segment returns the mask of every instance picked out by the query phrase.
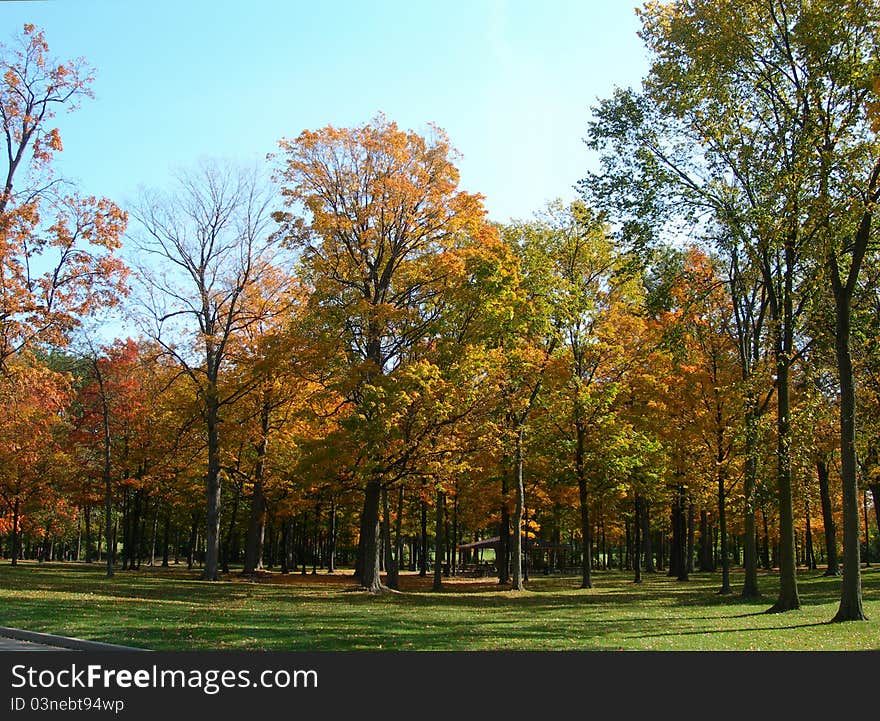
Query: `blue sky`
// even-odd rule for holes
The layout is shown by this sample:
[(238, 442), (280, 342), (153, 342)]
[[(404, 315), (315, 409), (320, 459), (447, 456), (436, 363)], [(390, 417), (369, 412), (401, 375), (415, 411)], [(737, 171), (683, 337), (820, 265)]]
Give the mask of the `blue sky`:
[(491, 219), (528, 218), (553, 197), (574, 198), (573, 184), (593, 165), (582, 140), (592, 105), (619, 85), (637, 84), (647, 68), (634, 9), (630, 0), (461, 0), (445, 2), (375, 0), (367, 2), (180, 0), (50, 0), (0, 3), (0, 40), (6, 42), (28, 21), (44, 30), (53, 55), (61, 59), (83, 55), (96, 70), (95, 98), (74, 114), (57, 117), (65, 148), (57, 163), (63, 174), (78, 182), (83, 192), (107, 196), (125, 205), (140, 185), (163, 187), (175, 168), (186, 167), (207, 156), (254, 162), (275, 149), (278, 139), (329, 124), (344, 126), (362, 124), (380, 111), (403, 127), (424, 131), (430, 121), (445, 129), (461, 154), (462, 188), (484, 194)]

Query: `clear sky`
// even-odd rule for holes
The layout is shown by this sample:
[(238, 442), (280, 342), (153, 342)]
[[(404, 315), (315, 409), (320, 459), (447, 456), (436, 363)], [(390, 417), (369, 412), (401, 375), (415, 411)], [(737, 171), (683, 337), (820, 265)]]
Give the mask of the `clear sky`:
[(637, 84), (647, 68), (632, 0), (376, 0), (324, 2), (320, 0), (27, 0), (0, 3), (0, 41), (5, 43), (29, 21), (44, 30), (53, 55), (62, 60), (83, 55), (96, 70), (95, 97), (74, 114), (57, 117), (64, 144), (57, 166), (87, 194), (105, 195), (125, 205), (140, 185), (163, 187), (174, 168), (191, 166), (202, 156), (254, 161), (274, 150), (280, 137), (294, 137), (305, 128), (358, 125), (380, 112), (403, 127), (422, 131), (430, 121), (445, 129), (463, 157), (459, 164), (463, 188), (484, 194), (491, 219), (528, 218), (553, 197), (575, 198), (572, 186), (593, 166), (582, 140), (592, 105), (616, 87)]

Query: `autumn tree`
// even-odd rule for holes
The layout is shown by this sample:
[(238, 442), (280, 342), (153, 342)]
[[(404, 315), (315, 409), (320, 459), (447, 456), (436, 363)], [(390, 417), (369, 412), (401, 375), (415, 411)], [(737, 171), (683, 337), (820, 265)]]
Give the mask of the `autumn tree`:
[[(287, 227), (289, 240), (302, 251), (305, 280), (313, 287), (313, 306), (340, 337), (347, 398), (365, 428), (386, 428), (383, 397), (413, 348), (431, 336), (435, 325), (445, 312), (444, 291), (452, 276), (460, 272), (461, 264), (457, 249), (482, 232), (484, 213), (479, 196), (459, 190), (455, 154), (442, 130), (432, 127), (427, 138), (378, 116), (366, 124), (352, 128), (327, 127), (280, 141), (279, 176), (289, 210), (305, 209), (309, 219), (303, 228), (292, 211), (277, 216)], [(364, 500), (361, 529), (360, 583), (373, 592), (380, 589), (378, 543), (381, 488), (403, 457), (383, 460), (380, 441), (362, 465)]]
[(0, 415), (5, 431), (0, 437), (0, 496), (6, 513), (12, 520), (10, 529), (12, 565), (16, 564), (20, 554), (21, 524), (43, 507), (48, 509), (58, 497), (55, 491), (60, 469), (68, 466), (63, 454), (64, 416), (70, 401), (68, 378), (41, 363), (17, 361), (8, 365), (0, 384)]
[(75, 110), (81, 100), (91, 96), (92, 71), (83, 60), (61, 62), (52, 58), (43, 33), (29, 23), (11, 46), (0, 46), (0, 117), (2, 121), (6, 166), (0, 198), (0, 264), (2, 271), (0, 295), (0, 363), (5, 364), (16, 352), (36, 344), (63, 345), (85, 315), (115, 303), (125, 290), (125, 267), (114, 254), (119, 247), (128, 216), (109, 199), (80, 196), (70, 184), (54, 176), (51, 160), (62, 148), (61, 135), (51, 122), (59, 109)]
[(719, 170), (719, 184), (728, 189), (727, 220), (741, 227), (744, 219), (755, 231), (754, 256), (762, 270), (772, 320), (780, 437), (778, 453), (783, 565), (777, 611), (799, 607), (793, 566), (791, 502), (789, 376), (797, 352), (795, 344), (797, 311), (804, 296), (796, 291), (807, 281), (827, 282), (833, 293), (836, 312), (835, 337), (841, 398), (841, 439), (845, 553), (844, 578), (838, 621), (862, 618), (858, 555), (858, 501), (855, 453), (855, 396), (850, 349), (851, 302), (871, 234), (871, 220), (878, 184), (876, 141), (867, 114), (876, 72), (878, 9), (875, 3), (775, 2), (676, 3), (647, 5), (643, 18), (643, 36), (657, 56), (651, 72), (653, 85), (664, 94), (663, 104), (692, 127)]
[(204, 163), (199, 169), (179, 174), (174, 192), (145, 194), (134, 213), (139, 225), (137, 244), (143, 257), (138, 272), (142, 285), (143, 330), (173, 358), (194, 387), (204, 425), (207, 466), (205, 477), (207, 521), (204, 579), (218, 580), (221, 479), (220, 436), (224, 410), (238, 399), (246, 386), (225, 384), (235, 339), (271, 314), (279, 312), (277, 296), (283, 287), (265, 295), (259, 303), (246, 303), (253, 289), (279, 263), (280, 239), (269, 230), (270, 193), (255, 171), (248, 172), (218, 163)]
[(590, 458), (601, 444), (610, 444), (608, 417), (614, 414), (616, 398), (628, 366), (640, 353), (637, 335), (628, 334), (633, 328), (627, 318), (628, 312), (635, 312), (639, 291), (637, 279), (626, 272), (625, 258), (614, 246), (603, 222), (582, 201), (565, 208), (558, 203), (550, 206), (544, 216), (527, 226), (526, 252), (531, 265), (544, 273), (545, 312), (559, 349), (559, 361), (564, 369), (563, 387), (558, 392), (566, 399), (559, 424), (571, 444), (570, 463), (577, 482), (584, 553), (582, 557), (582, 588), (592, 588), (591, 530), (589, 488)]

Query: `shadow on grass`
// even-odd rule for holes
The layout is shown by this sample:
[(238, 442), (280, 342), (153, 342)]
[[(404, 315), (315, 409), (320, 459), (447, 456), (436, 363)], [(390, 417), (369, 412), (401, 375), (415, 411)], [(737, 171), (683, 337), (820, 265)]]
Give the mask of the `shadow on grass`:
[[(16, 568), (0, 565), (0, 590), (8, 599), (0, 604), (0, 623), (155, 649), (322, 650), (408, 649), (431, 650), (522, 648), (600, 650), (633, 647), (627, 640), (777, 631), (790, 632), (829, 623), (811, 623), (754, 628), (711, 628), (711, 623), (765, 617), (768, 598), (742, 599), (737, 595), (717, 596), (718, 574), (696, 574), (685, 584), (660, 574), (647, 576), (644, 584), (633, 585), (627, 573), (596, 573), (594, 590), (579, 590), (579, 577), (534, 578), (526, 593), (511, 593), (496, 584), (449, 583), (442, 593), (419, 590), (377, 596), (344, 592), (355, 584), (350, 574), (323, 581), (311, 576), (264, 578), (255, 583), (233, 576), (215, 584), (200, 581), (196, 570), (164, 569), (119, 572), (112, 580), (103, 576), (103, 566), (79, 564), (25, 564)], [(799, 576), (800, 595), (804, 607), (835, 602), (839, 597), (840, 579), (805, 572)], [(865, 598), (876, 598), (880, 585), (880, 572), (870, 570), (863, 575)], [(777, 588), (778, 577), (768, 574), (761, 577), (761, 588), (768, 597)]]
[[(630, 636), (630, 638), (645, 638), (666, 637), (732, 633), (754, 632), (769, 631), (783, 631), (798, 630), (813, 627), (824, 627), (833, 625), (831, 621), (825, 621), (790, 625), (786, 626), (772, 626), (740, 628), (722, 628), (704, 629), (689, 631), (678, 631), (654, 633), (645, 633), (634, 636)], [(737, 618), (743, 618), (752, 614), (744, 615)]]

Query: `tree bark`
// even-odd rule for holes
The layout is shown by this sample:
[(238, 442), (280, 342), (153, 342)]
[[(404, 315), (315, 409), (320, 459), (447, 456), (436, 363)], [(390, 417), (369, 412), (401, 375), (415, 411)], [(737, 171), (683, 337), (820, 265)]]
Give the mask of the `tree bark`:
[[(512, 590), (524, 591), (523, 572), (522, 538), (524, 503), (523, 454), (523, 430), (521, 426), (517, 430), (514, 464), (515, 472), (515, 508), (512, 543), (513, 549), (513, 569)], [(585, 554), (589, 553), (589, 549), (585, 547)]]
[(695, 541), (695, 505), (692, 496), (689, 495), (688, 500), (687, 540), (687, 551), (686, 569), (688, 573), (692, 573), (694, 569)]
[(398, 589), (398, 583), (397, 562), (393, 554), (393, 550), (391, 540), (391, 525), (390, 510), (387, 489), (383, 487), (381, 497), (383, 516), (381, 527), (384, 558), (384, 563), (386, 575), (386, 585), (392, 589)]
[(443, 523), (445, 496), (443, 492), (438, 488), (436, 495), (435, 524), (434, 566), (432, 590), (436, 592), (442, 590), (442, 564), (443, 542)]
[(216, 387), (212, 384), (208, 391), (206, 403), (206, 420), (208, 463), (206, 475), (206, 547), (203, 580), (212, 581), (219, 581), (219, 549), (221, 498), (220, 455), (219, 411)]
[(245, 551), (244, 565), (242, 575), (254, 575), (262, 566), (262, 549), (264, 541), (267, 508), (263, 490), (263, 480), (265, 469), (265, 463), (268, 446), (271, 406), (270, 399), (266, 392), (262, 403), (260, 416), (261, 428), (260, 442), (257, 446), (257, 460), (254, 472), (254, 479)]
[(686, 490), (683, 484), (678, 487), (678, 496), (677, 511), (679, 531), (678, 536), (677, 561), (677, 581), (689, 581), (687, 558), (687, 521), (685, 509), (686, 507)]
[[(856, 447), (856, 417), (855, 384), (850, 347), (851, 317), (851, 301), (854, 288), (851, 283), (843, 284), (839, 276), (837, 258), (833, 255), (828, 262), (831, 275), (835, 301), (835, 345), (840, 393), (839, 425), (840, 429), (841, 476), (843, 503), (843, 573), (840, 604), (833, 621), (866, 620), (862, 605), (861, 571), (860, 566), (859, 510)], [(866, 213), (860, 232), (868, 233), (870, 226), (870, 213)]]
[(372, 478), (366, 483), (364, 498), (362, 533), (364, 534), (363, 540), (362, 569), (360, 579), (360, 585), (366, 590), (372, 593), (377, 593), (385, 589), (381, 581), (379, 550), (381, 483), (377, 478)]
[(328, 534), (328, 560), (327, 565), (329, 574), (335, 572), (336, 554), (336, 537), (337, 533), (336, 524), (336, 515), (337, 511), (334, 497), (331, 499)]
[(745, 599), (757, 598), (760, 594), (757, 571), (758, 564), (757, 535), (755, 519), (755, 495), (757, 483), (757, 417), (756, 402), (753, 398), (749, 398), (746, 403), (745, 425), (744, 472), (744, 580), (741, 597)]
[(642, 525), (641, 519), (642, 513), (642, 505), (643, 501), (638, 493), (636, 493), (634, 503), (634, 532), (633, 557), (634, 583), (642, 583), (641, 564), (641, 549), (642, 541), (641, 537)]
[(806, 542), (805, 540), (806, 561), (807, 567), (811, 570), (815, 570), (817, 567), (812, 536), (810, 508), (809, 500), (805, 498)]
[[(717, 487), (719, 518), (720, 550), (722, 573), (722, 584), (718, 594), (731, 594), (730, 577), (730, 562), (728, 549), (725, 482), (726, 478), (725, 465), (722, 461), (717, 464)], [(723, 458), (723, 453), (719, 448), (719, 455)]]
[(164, 519), (163, 528), (162, 551), (162, 567), (167, 568), (169, 567), (169, 553), (170, 531), (170, 511), (166, 511)]
[(423, 498), (420, 502), (420, 538), (419, 561), (419, 577), (427, 577), (428, 536), (427, 531), (427, 503)]
[(575, 467), (579, 494), (580, 522), (581, 534), (584, 541), (584, 552), (581, 565), (581, 589), (592, 589), (592, 574), (591, 541), (590, 537), (591, 533), (589, 514), (589, 503), (585, 465), (585, 451), (586, 429), (583, 423), (579, 421), (576, 425), (576, 440)]
[(508, 482), (506, 470), (502, 475), (502, 502), (500, 515), (499, 532), (499, 540), (496, 558), (496, 562), (499, 584), (506, 584), (510, 582), (509, 563), (510, 525), (509, 511), (507, 506)]
[[(779, 572), (780, 588), (777, 600), (768, 612), (783, 612), (801, 608), (797, 585), (796, 572), (790, 448), (791, 444), (790, 416), (791, 412), (790, 397), (790, 355), (792, 344), (791, 294), (790, 290), (784, 296), (786, 309), (784, 319), (777, 319), (777, 326), (781, 321), (783, 328), (776, 331), (775, 352), (777, 379), (777, 474), (779, 513)], [(787, 276), (786, 283), (790, 285), (791, 281)]]
[(639, 506), (641, 510), (639, 518), (639, 523), (641, 523), (641, 529), (643, 548), (644, 566), (646, 572), (653, 573), (655, 572), (654, 556), (652, 546), (650, 523), (650, 502), (643, 497), (640, 497)]

